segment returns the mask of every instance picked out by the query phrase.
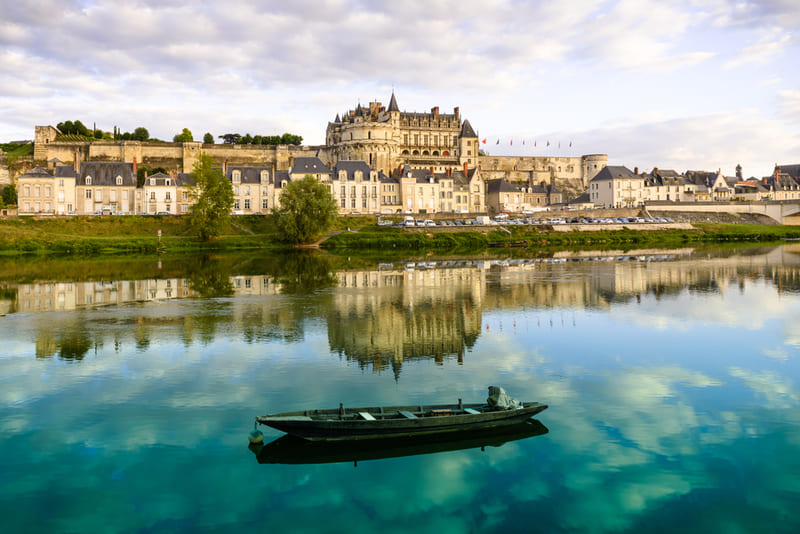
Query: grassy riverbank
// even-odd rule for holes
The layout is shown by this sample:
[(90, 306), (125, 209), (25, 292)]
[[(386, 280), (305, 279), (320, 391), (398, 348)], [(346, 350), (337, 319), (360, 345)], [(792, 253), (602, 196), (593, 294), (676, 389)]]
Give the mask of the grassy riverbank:
[[(538, 226), (509, 226), (506, 231), (495, 227), (469, 227), (449, 231), (376, 227), (374, 217), (360, 216), (339, 218), (330, 238), (322, 244), (323, 248), (339, 252), (360, 250), (366, 253), (382, 252), (423, 251), (453, 254), (467, 254), (496, 246), (525, 243), (523, 250), (535, 250), (569, 248), (601, 248), (670, 247), (701, 243), (772, 242), (800, 239), (800, 227), (791, 226), (707, 223), (694, 224), (692, 229), (639, 230), (634, 226), (618, 230), (569, 231), (561, 232)], [(258, 250), (277, 251), (292, 248), (281, 241), (270, 216), (235, 216), (220, 237), (210, 242), (202, 242), (192, 235), (181, 217), (159, 216), (46, 218), (38, 219), (25, 217), (0, 220), (0, 255), (66, 254), (70, 255), (174, 253), (216, 251)]]
[(401, 229), (369, 227), (358, 232), (344, 233), (332, 237), (323, 244), (324, 248), (338, 251), (352, 249), (387, 250), (424, 250), (456, 252), (460, 250), (467, 252), (494, 246), (520, 245), (523, 240), (526, 249), (589, 247), (595, 248), (670, 247), (696, 243), (755, 242), (778, 242), (788, 240), (800, 239), (800, 227), (788, 226), (702, 223), (693, 225), (692, 229), (641, 230), (633, 226), (618, 230), (601, 230), (564, 232), (552, 230), (546, 227), (511, 226), (505, 231), (489, 227), (485, 228), (466, 229), (455, 232), (427, 232), (423, 230), (409, 231)]
[[(0, 220), (0, 255), (46, 254), (112, 254), (153, 253), (164, 250), (172, 252), (256, 250), (256, 249), (279, 250), (289, 248), (280, 239), (270, 216), (235, 216), (219, 238), (203, 243), (191, 233), (182, 217), (168, 216), (98, 216), (94, 217), (44, 218), (21, 217)], [(339, 218), (336, 231), (368, 224), (374, 224), (374, 218)]]

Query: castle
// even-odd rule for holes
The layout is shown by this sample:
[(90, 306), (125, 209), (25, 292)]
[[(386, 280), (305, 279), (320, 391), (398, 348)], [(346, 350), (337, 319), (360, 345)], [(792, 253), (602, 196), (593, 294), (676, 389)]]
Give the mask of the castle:
[(77, 142), (59, 140), (59, 130), (51, 126), (35, 126), (34, 164), (51, 168), (60, 163), (77, 165), (78, 161), (137, 162), (144, 168), (164, 168), (169, 173), (190, 172), (201, 151), (209, 154), (221, 168), (228, 165), (270, 167), (278, 171), (288, 171), (297, 158), (316, 157), (331, 169), (340, 161), (363, 161), (372, 169), (389, 175), (406, 165), (413, 169), (425, 169), (433, 173), (447, 173), (467, 167), (480, 169), (482, 180), (503, 179), (511, 183), (555, 186), (565, 194), (565, 199), (582, 194), (588, 187), (589, 182), (607, 163), (607, 155), (601, 154), (574, 157), (522, 156), (487, 156), (480, 153), (479, 140), (470, 122), (462, 117), (457, 106), (452, 113), (442, 113), (437, 106), (427, 113), (401, 111), (393, 92), (387, 109), (381, 102), (373, 102), (338, 115), (327, 125), (325, 144), (320, 146), (203, 144), (199, 142), (167, 143), (162, 142), (110, 141)]

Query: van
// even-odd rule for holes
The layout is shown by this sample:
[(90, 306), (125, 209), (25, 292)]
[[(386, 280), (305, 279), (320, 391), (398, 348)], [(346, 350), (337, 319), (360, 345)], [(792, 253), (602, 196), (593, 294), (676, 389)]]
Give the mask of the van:
[(415, 219), (411, 216), (405, 216), (404, 218), (403, 225), (407, 227), (412, 227), (416, 226)]

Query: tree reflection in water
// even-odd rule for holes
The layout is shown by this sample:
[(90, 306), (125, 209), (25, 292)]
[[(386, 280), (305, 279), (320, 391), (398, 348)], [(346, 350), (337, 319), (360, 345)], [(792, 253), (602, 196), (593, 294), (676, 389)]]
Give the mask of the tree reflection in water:
[(188, 285), (199, 297), (210, 298), (228, 297), (234, 295), (234, 288), (231, 279), (231, 267), (221, 260), (215, 257), (205, 255), (199, 257), (197, 261), (187, 265), (187, 273), (186, 277)]

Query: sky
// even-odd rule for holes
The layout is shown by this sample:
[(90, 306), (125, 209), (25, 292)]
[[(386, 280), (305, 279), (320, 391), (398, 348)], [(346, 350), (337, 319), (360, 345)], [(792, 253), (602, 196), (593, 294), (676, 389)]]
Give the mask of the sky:
[(287, 132), (303, 136), (305, 144), (323, 144), (327, 123), (356, 105), (378, 100), (387, 106), (393, 90), (402, 111), (428, 112), (434, 106), (449, 114), (456, 106), (486, 143), (480, 146), (491, 155), (557, 156), (607, 153), (610, 164), (642, 169), (717, 170), (732, 176), (740, 163), (745, 177), (771, 175), (775, 164), (800, 164), (800, 0), (672, 0), (562, 1), (438, 0), (391, 2), (361, 0), (210, 2), (151, 0), (117, 2), (102, 0), (0, 0), (0, 142), (33, 138), (35, 126), (77, 119), (107, 131), (145, 126), (153, 137), (169, 140), (186, 126), (199, 141), (205, 132), (277, 135)]

